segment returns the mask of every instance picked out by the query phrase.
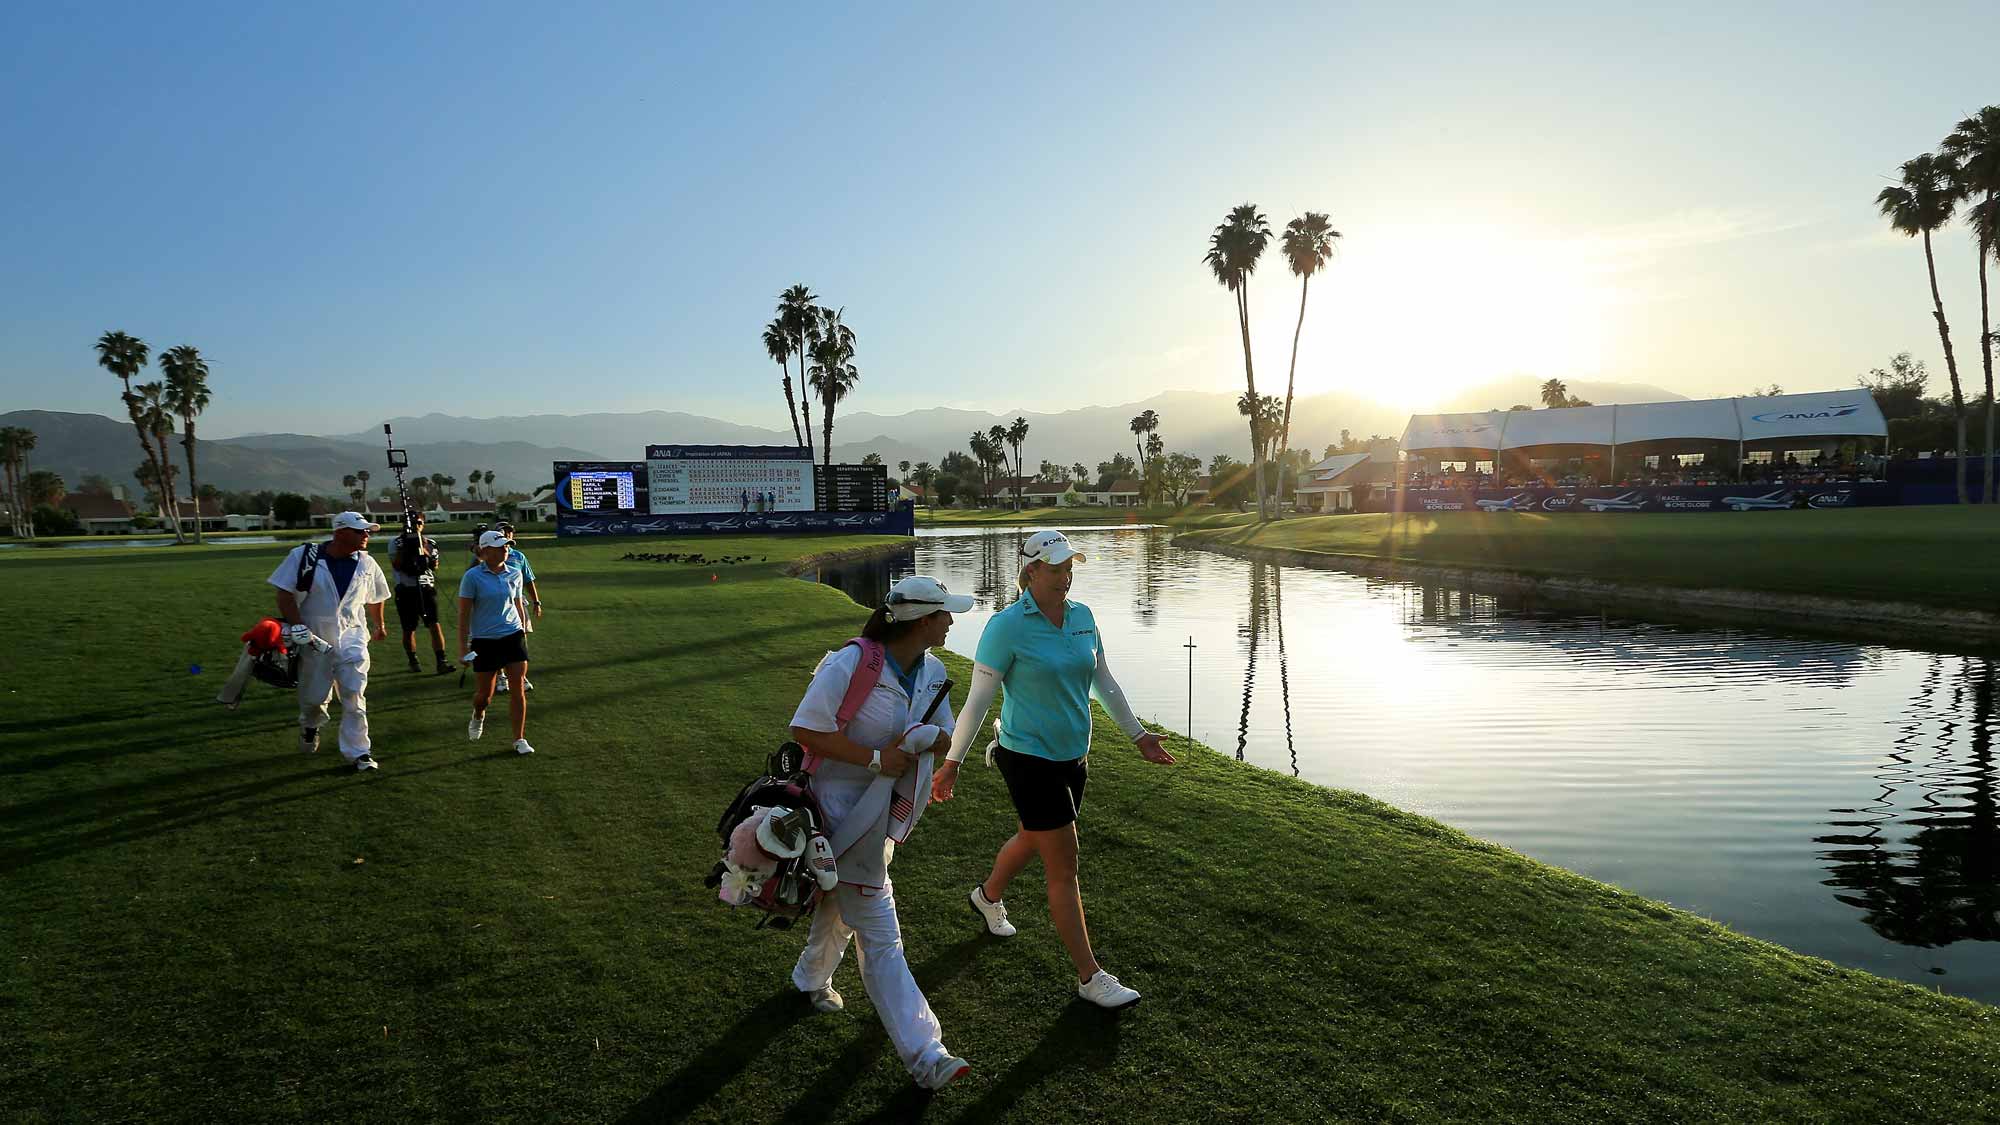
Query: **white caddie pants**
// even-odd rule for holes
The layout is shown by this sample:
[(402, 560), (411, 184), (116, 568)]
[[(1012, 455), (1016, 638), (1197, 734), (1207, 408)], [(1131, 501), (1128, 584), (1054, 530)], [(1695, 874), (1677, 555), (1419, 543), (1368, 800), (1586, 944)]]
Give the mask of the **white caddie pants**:
[(866, 991), (903, 1063), (913, 1076), (920, 1076), (947, 1053), (940, 1039), (942, 1028), (912, 976), (902, 945), (891, 883), (878, 890), (841, 882), (833, 893), (823, 895), (816, 907), (807, 943), (792, 974), (793, 984), (803, 993), (829, 986), (852, 936), (858, 943), (857, 955)]
[(343, 667), (338, 650), (321, 652), (308, 648), (301, 654), (299, 678), (300, 723), (303, 728), (321, 729), (329, 718), (328, 702), (338, 693), (342, 711), (339, 732), (339, 747), (343, 756), (350, 762), (371, 751), (365, 697), (366, 671), (351, 663)]

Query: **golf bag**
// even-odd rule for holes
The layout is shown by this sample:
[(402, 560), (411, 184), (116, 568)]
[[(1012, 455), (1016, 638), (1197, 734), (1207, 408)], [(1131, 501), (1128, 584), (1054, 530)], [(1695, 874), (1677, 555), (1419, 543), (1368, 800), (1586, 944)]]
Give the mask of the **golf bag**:
[(297, 689), (299, 656), (285, 646), (281, 638), (282, 623), (267, 617), (238, 638), (244, 645), (235, 667), (216, 700), (233, 709), (238, 705), (248, 681), (254, 679), (282, 689)]
[[(811, 789), (811, 774), (818, 760), (796, 742), (787, 741), (768, 757), (764, 772), (743, 787), (722, 814), (716, 830), (725, 853), (736, 827), (751, 816), (753, 808), (780, 807), (805, 813), (809, 818), (809, 835), (825, 836), (826, 828), (823, 815)], [(814, 853), (809, 848), (802, 856), (780, 859), (776, 869), (745, 904), (763, 913), (757, 928), (786, 929), (812, 913), (821, 891), (810, 864)], [(862, 658), (835, 715), (841, 728), (850, 722), (878, 681), (886, 652), (878, 642), (857, 638), (846, 643), (860, 646)], [(728, 866), (719, 860), (702, 882), (711, 889), (720, 886)]]

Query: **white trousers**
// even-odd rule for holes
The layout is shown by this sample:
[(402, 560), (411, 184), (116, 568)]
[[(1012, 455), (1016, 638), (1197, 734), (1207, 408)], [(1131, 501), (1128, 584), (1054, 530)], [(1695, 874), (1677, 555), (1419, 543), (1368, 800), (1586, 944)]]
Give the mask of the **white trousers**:
[(344, 758), (350, 762), (371, 751), (365, 696), (366, 670), (351, 664), (343, 666), (338, 651), (321, 652), (308, 648), (300, 656), (299, 679), (300, 725), (305, 728), (321, 729), (329, 718), (328, 703), (337, 693), (342, 710), (339, 732), (339, 748)]
[(842, 882), (832, 894), (823, 894), (815, 911), (808, 939), (792, 975), (793, 984), (803, 993), (829, 986), (851, 937), (857, 940), (857, 956), (865, 988), (901, 1060), (913, 1076), (921, 1076), (947, 1053), (941, 1041), (941, 1026), (912, 976), (900, 937), (892, 886), (886, 882), (882, 889), (866, 888)]

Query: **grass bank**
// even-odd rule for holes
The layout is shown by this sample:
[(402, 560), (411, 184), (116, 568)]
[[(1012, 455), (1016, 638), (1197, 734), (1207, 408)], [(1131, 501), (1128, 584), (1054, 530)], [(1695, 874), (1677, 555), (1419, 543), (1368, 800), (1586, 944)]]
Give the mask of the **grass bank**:
[(1025, 508), (1018, 512), (1008, 509), (946, 509), (928, 510), (920, 506), (915, 510), (919, 527), (953, 527), (1024, 524), (1062, 526), (1095, 524), (1166, 523), (1179, 513), (1170, 507), (1146, 508), (1110, 508), (1086, 506)]
[(1192, 531), (1179, 539), (1188, 545), (1244, 547), (1303, 552), (1331, 561), (1356, 560), (1568, 577), (1681, 589), (1731, 589), (1786, 595), (1901, 602), (1947, 610), (2000, 610), (2000, 574), (1991, 561), (2000, 550), (2000, 508), (1927, 507), (1747, 513), (1615, 514), (1604, 515), (1458, 512), (1404, 515), (1358, 514), (1297, 518), (1257, 525), (1251, 522)]
[(1830, 966), (1519, 856), (1355, 794), (1322, 790), (1174, 740), (1185, 764), (1165, 770), (1122, 751), (1102, 714), (1084, 829), (1086, 893), (1099, 952), (1147, 1001), (1121, 1019), (1076, 1004), (1032, 867), (1010, 897), (1019, 937), (983, 939), (961, 899), (1013, 822), (998, 776), (975, 763), (956, 803), (933, 810), (894, 866), (911, 960), (955, 1048), (976, 1069), (932, 1103), (912, 1094), (848, 961), (844, 1016), (814, 1016), (785, 980), (802, 938), (752, 927), (697, 884), (715, 854), (714, 816), (777, 740), (818, 655), (857, 629), (862, 611), (833, 590), (782, 576), (788, 558), (860, 545), (856, 539), (698, 540), (658, 548), (754, 557), (748, 565), (709, 568), (616, 561), (628, 543), (550, 544), (534, 551), (549, 616), (535, 638), (534, 757), (463, 739), (466, 692), (381, 652), (370, 695), (382, 771), (363, 776), (293, 750), (291, 697), (257, 685), (238, 713), (210, 704), (236, 636), (268, 603), (260, 583), (275, 556), (234, 549), (73, 557), (41, 552), (0, 566), (0, 607), (14, 634), (0, 650), (0, 934), (0, 1104), (21, 1120), (902, 1120), (924, 1111), (931, 1120), (1976, 1120), (1993, 1116), (2000, 1010)]

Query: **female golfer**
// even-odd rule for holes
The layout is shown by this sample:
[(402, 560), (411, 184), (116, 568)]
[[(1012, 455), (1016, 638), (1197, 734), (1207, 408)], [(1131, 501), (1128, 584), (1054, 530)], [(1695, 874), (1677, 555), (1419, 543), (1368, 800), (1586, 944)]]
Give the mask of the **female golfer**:
[(1030, 534), (1018, 550), (1019, 584), (1025, 594), (989, 621), (979, 643), (964, 713), (972, 720), (956, 727), (948, 755), (933, 779), (933, 799), (950, 800), (959, 768), (998, 689), (1005, 685), (999, 739), (991, 754), (1004, 779), (1018, 817), (1018, 832), (1000, 848), (987, 880), (969, 891), (970, 902), (992, 935), (1012, 936), (1002, 895), (1011, 880), (1037, 855), (1044, 864), (1050, 917), (1074, 964), (1080, 996), (1105, 1008), (1122, 1008), (1137, 1003), (1141, 995), (1101, 968), (1090, 944), (1078, 884), (1078, 839), (1075, 825), (1085, 786), (1091, 727), (1089, 700), (1093, 692), (1148, 762), (1174, 764), (1159, 735), (1144, 731), (1112, 676), (1089, 607), (1067, 599), (1074, 563), (1087, 561), (1059, 531)]
[[(912, 575), (895, 584), (882, 607), (871, 613), (861, 636), (884, 647), (879, 669), (871, 666), (861, 646), (850, 644), (823, 658), (791, 722), (792, 736), (815, 758), (813, 784), (838, 868), (839, 886), (819, 900), (807, 943), (792, 973), (793, 984), (822, 1012), (840, 1011), (845, 1004), (831, 981), (851, 937), (857, 938), (863, 983), (902, 1062), (920, 1087), (938, 1090), (970, 1069), (941, 1044), (941, 1028), (906, 961), (887, 863), (890, 842), (906, 840), (929, 797), (930, 752), (947, 745), (953, 722), (949, 701), (942, 701), (925, 724), (918, 720), (947, 686), (944, 665), (928, 651), (943, 644), (955, 613), (971, 609), (971, 597), (950, 594), (933, 578)], [(836, 716), (854, 676), (877, 677), (859, 710), (843, 729)]]
[[(503, 671), (511, 672), (519, 682), (525, 678), (528, 659), (521, 571), (507, 565), (508, 541), (501, 531), (482, 532), (476, 545), (480, 563), (463, 574), (458, 599), (459, 642), (464, 661), (473, 665), (476, 677), (473, 711), (467, 727), (468, 739), (477, 740), (482, 736), (486, 709), (494, 694), (496, 677)], [(509, 698), (515, 752), (524, 755), (535, 753), (525, 737), (527, 702), (525, 692), (514, 692)]]

